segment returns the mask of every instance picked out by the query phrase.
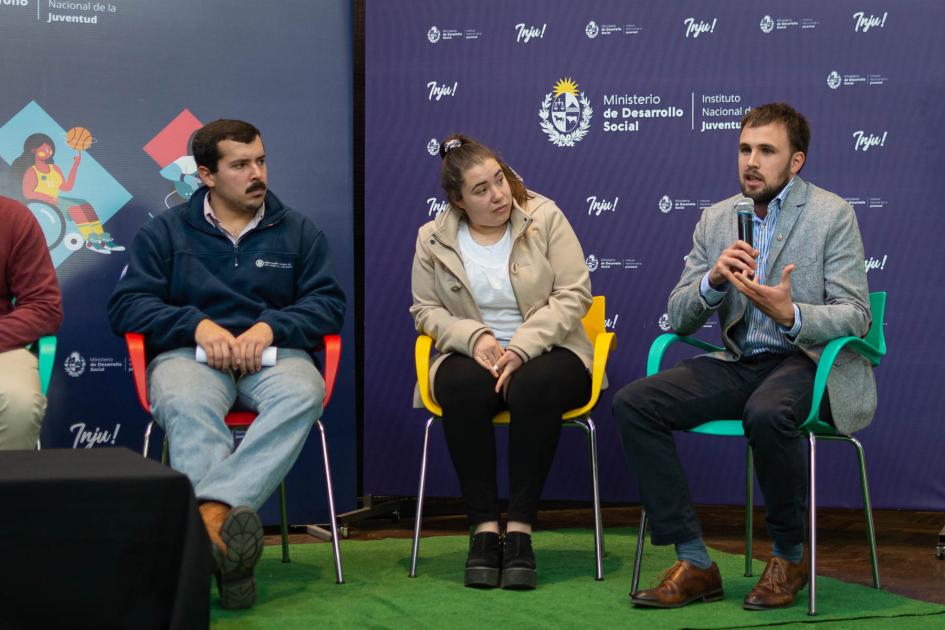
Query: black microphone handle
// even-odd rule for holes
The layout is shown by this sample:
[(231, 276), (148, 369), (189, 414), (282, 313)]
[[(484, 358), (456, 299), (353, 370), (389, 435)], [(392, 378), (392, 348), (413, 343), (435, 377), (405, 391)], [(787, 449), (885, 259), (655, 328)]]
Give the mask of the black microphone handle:
[(753, 247), (753, 234), (752, 217), (750, 213), (737, 212), (738, 228), (738, 238), (746, 243), (751, 247)]

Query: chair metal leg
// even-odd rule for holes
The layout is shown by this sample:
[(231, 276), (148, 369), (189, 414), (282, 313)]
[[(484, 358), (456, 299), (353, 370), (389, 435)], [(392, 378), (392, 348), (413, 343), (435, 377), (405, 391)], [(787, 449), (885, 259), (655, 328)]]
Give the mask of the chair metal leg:
[(148, 457), (150, 437), (154, 425), (154, 421), (152, 419), (147, 425), (144, 432), (144, 442), (142, 454), (146, 458)]
[(282, 563), (290, 563), (288, 537), (288, 523), (286, 507), (285, 480), (283, 480), (279, 486), (280, 518), (280, 526), (282, 546)]
[(589, 416), (579, 421), (568, 423), (580, 427), (585, 431), (591, 465), (592, 479), (592, 490), (595, 527), (594, 531), (595, 537), (595, 578), (598, 582), (603, 580), (602, 558), (604, 554), (601, 508), (600, 503), (596, 427), (593, 421)]
[(819, 436), (823, 439), (848, 442), (854, 447), (857, 455), (861, 487), (867, 530), (868, 542), (870, 550), (871, 566), (874, 588), (881, 589), (880, 582), (875, 536), (875, 529), (865, 463), (865, 453), (861, 443), (854, 437), (842, 435), (836, 436)]
[(745, 577), (752, 577), (753, 541), (753, 456), (750, 444), (746, 446), (746, 489), (745, 522)]
[(633, 567), (630, 593), (631, 597), (637, 593), (644, 549), (646, 529), (647, 527), (647, 516), (645, 510), (641, 507), (641, 515)]
[(422, 516), (427, 466), (430, 428), (439, 418), (435, 416), (431, 416), (427, 421), (425, 426), (421, 460), (420, 476), (416, 507), (416, 511), (410, 564), (409, 577), (415, 577), (419, 550), (420, 532)]
[(320, 419), (314, 422), (319, 431), (321, 442), (329, 508), (332, 547), (336, 573), (336, 584), (345, 584), (344, 579), (342, 561), (340, 549), (336, 512), (331, 475), (328, 446), (324, 426)]
[(874, 523), (865, 462), (865, 455), (861, 443), (856, 439), (851, 437), (850, 440), (857, 452), (864, 506), (870, 552), (874, 589), (881, 589), (880, 582), (875, 534), (875, 527)]
[(808, 436), (809, 442), (809, 560), (809, 605), (808, 616), (816, 616), (816, 443), (817, 437), (811, 432)]

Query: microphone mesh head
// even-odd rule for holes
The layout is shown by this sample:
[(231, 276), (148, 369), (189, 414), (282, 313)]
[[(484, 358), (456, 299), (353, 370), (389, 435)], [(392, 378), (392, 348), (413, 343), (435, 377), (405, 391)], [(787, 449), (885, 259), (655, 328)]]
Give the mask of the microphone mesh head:
[(753, 213), (754, 209), (754, 201), (747, 197), (742, 197), (735, 202), (734, 208), (736, 213)]

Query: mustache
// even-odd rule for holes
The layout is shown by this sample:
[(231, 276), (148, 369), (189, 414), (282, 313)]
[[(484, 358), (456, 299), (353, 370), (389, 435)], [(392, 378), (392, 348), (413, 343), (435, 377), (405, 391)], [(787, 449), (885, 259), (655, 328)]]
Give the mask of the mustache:
[(257, 181), (252, 184), (247, 188), (245, 192), (248, 193), (254, 192), (258, 190), (266, 190), (266, 186), (263, 182)]

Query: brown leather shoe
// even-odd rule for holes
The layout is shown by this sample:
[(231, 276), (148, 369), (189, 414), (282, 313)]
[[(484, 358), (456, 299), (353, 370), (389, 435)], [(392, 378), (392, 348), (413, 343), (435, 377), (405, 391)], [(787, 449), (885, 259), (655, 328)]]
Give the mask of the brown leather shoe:
[(775, 556), (770, 559), (759, 581), (743, 602), (743, 607), (748, 610), (764, 610), (789, 606), (794, 602), (797, 594), (808, 582), (808, 565), (804, 560), (795, 564), (783, 558)]
[(700, 599), (706, 602), (722, 600), (724, 596), (720, 572), (715, 562), (707, 569), (700, 569), (687, 561), (679, 560), (665, 572), (659, 585), (655, 588), (642, 591), (630, 595), (632, 603), (637, 606), (660, 608), (678, 608)]
[(198, 505), (199, 512), (204, 522), (207, 532), (212, 544), (222, 555), (226, 555), (227, 549), (225, 544), (220, 535), (221, 528), (231, 510), (230, 505), (215, 501), (204, 501)]

